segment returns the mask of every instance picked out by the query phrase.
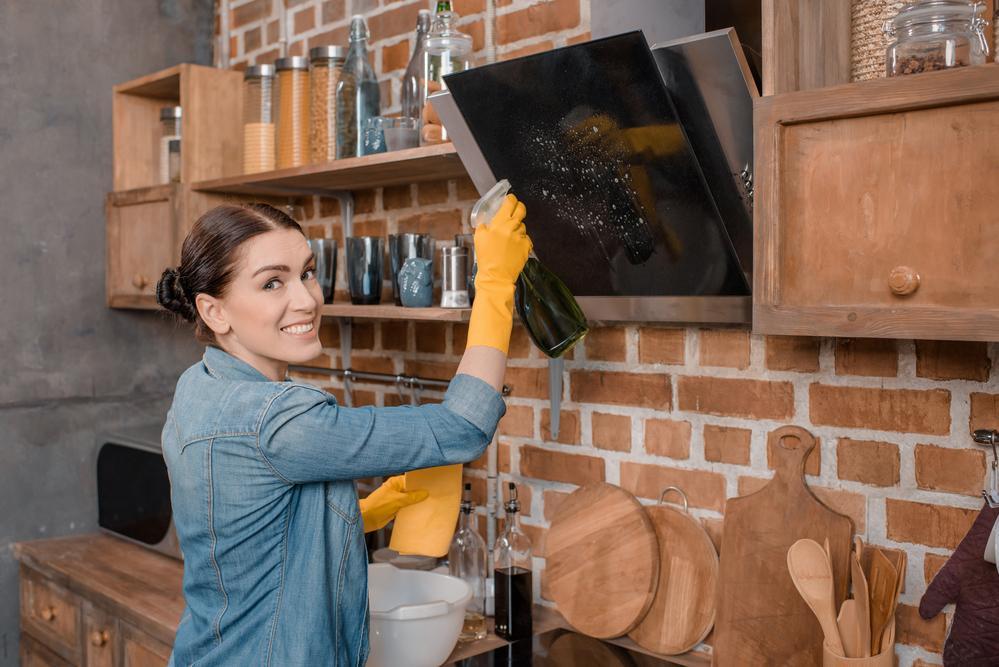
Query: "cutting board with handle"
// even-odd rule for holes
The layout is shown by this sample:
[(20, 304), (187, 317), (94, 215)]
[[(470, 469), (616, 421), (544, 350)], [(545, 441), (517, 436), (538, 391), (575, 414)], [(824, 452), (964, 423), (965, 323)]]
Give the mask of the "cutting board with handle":
[(798, 539), (809, 538), (821, 544), (828, 538), (830, 559), (833, 566), (835, 609), (846, 599), (853, 525), (851, 519), (830, 509), (818, 500), (808, 488), (804, 479), (804, 460), (815, 445), (815, 439), (806, 429), (787, 425), (776, 431), (774, 453), (776, 472), (770, 482), (757, 492), (728, 500), (724, 517), (717, 596), (717, 614), (714, 637), (713, 664), (721, 666), (816, 665), (822, 662), (822, 631), (818, 621), (796, 589), (787, 568), (787, 551)]
[(579, 488), (562, 501), (551, 523), (545, 542), (545, 576), (548, 590), (564, 618), (578, 631), (596, 638), (618, 637), (631, 631), (646, 614), (653, 601), (659, 572), (660, 555), (655, 530), (643, 507), (630, 493), (608, 483), (596, 483)]
[[(675, 655), (691, 650), (707, 636), (713, 626), (715, 615), (715, 596), (718, 577), (718, 555), (710, 538), (698, 520), (688, 513), (687, 498), (678, 487), (669, 487), (663, 492), (658, 505), (644, 507), (655, 527), (660, 553), (659, 579), (654, 600), (650, 609), (641, 622), (629, 633), (629, 637), (642, 647), (658, 654)], [(683, 510), (662, 503), (670, 490), (679, 493), (683, 502)]]

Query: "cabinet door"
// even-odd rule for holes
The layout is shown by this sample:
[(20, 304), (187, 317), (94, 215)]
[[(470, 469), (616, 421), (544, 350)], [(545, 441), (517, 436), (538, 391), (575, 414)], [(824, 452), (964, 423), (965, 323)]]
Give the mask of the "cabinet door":
[(171, 652), (171, 647), (157, 640), (127, 623), (119, 621), (121, 644), (122, 667), (163, 667), (168, 663)]
[(967, 340), (999, 339), (999, 294), (996, 278), (999, 237), (994, 194), (999, 170), (999, 65), (981, 66), (761, 98), (755, 110), (756, 148), (756, 233), (754, 291), (754, 330), (760, 333)]
[(20, 581), (20, 608), (22, 631), (30, 634), (40, 640), (52, 651), (71, 663), (78, 663), (81, 653), (79, 641), (80, 631), (80, 604), (78, 599), (73, 593), (46, 579), (34, 571), (22, 567)]
[(21, 667), (71, 667), (72, 663), (66, 661), (27, 634), (22, 632), (20, 643), (20, 663)]
[(106, 231), (106, 288), (108, 305), (112, 307), (156, 308), (155, 295), (156, 284), (163, 270), (168, 266), (175, 265), (176, 233), (175, 209), (181, 186), (167, 185), (109, 194), (106, 203), (107, 226)]
[(84, 667), (114, 667), (114, 648), (118, 633), (117, 621), (114, 617), (84, 601), (82, 613), (83, 619)]

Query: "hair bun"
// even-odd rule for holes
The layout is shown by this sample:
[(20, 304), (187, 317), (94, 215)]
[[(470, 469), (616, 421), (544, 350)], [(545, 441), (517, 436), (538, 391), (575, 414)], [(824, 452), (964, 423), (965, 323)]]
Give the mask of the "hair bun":
[(164, 308), (176, 314), (189, 322), (194, 322), (196, 318), (196, 312), (183, 287), (180, 275), (176, 269), (166, 268), (157, 283), (156, 292), (157, 303)]

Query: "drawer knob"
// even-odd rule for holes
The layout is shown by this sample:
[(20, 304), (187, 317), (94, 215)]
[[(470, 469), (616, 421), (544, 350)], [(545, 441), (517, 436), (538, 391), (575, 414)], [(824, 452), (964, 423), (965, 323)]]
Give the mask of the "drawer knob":
[(148, 280), (144, 275), (140, 274), (135, 274), (132, 279), (132, 283), (134, 287), (141, 290), (145, 288), (148, 284)]
[(110, 636), (108, 630), (95, 630), (90, 635), (90, 642), (93, 647), (102, 647), (108, 643)]
[(41, 617), (44, 621), (49, 622), (53, 621), (56, 616), (56, 611), (54, 607), (48, 606), (41, 611)]
[(918, 288), (920, 284), (920, 276), (913, 268), (905, 266), (899, 266), (892, 269), (889, 276), (889, 286), (891, 290), (895, 295), (904, 296), (913, 294)]

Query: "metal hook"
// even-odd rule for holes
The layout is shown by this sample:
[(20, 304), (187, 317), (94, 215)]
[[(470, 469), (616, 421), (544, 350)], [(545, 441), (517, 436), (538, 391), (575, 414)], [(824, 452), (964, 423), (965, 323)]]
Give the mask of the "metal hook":
[(999, 508), (999, 451), (997, 451), (997, 444), (999, 444), (999, 431), (984, 429), (980, 429), (973, 432), (973, 438), (976, 443), (987, 445), (991, 445), (993, 455), (991, 463), (991, 467), (989, 475), (989, 489), (983, 490), (982, 495), (986, 501), (990, 508)]
[(677, 492), (680, 495), (683, 502), (683, 506), (684, 512), (688, 512), (689, 507), (687, 497), (683, 490), (678, 487), (674, 486), (667, 486), (662, 492), (659, 499), (659, 504), (663, 504), (666, 496), (668, 492), (673, 491)]
[(422, 389), (422, 385), (417, 379), (413, 378), (411, 380), (411, 405), (416, 406), (420, 406), (420, 392)]
[(401, 405), (405, 403), (405, 397), (403, 391), (404, 386), (405, 388), (406, 382), (404, 376), (400, 374), (401, 375), (396, 375), (395, 380), (396, 388), (399, 399)]

